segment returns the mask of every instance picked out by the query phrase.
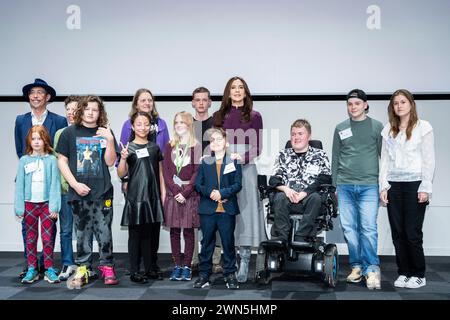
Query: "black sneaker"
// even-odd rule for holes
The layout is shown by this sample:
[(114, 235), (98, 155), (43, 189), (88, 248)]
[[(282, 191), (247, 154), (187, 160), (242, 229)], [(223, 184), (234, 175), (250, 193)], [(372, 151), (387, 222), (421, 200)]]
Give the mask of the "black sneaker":
[(139, 283), (143, 284), (148, 283), (148, 278), (138, 273), (134, 273), (130, 275), (130, 279), (132, 282)]
[(99, 277), (99, 275), (91, 268), (93, 267), (88, 267), (90, 268), (87, 268), (88, 273), (88, 277), (89, 281), (93, 280), (97, 280)]
[(195, 288), (203, 288), (208, 287), (210, 286), (210, 282), (209, 279), (205, 278), (200, 276), (195, 282), (193, 286)]
[(163, 280), (163, 273), (160, 271), (154, 270), (152, 270), (144, 274), (148, 279), (157, 280)]
[(232, 273), (224, 277), (224, 280), (228, 289), (237, 289), (239, 288), (239, 284), (236, 277), (234, 273)]

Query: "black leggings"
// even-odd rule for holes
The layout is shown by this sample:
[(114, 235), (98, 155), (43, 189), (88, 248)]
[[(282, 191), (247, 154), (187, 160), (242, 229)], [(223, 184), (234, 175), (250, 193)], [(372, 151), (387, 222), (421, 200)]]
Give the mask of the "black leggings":
[(143, 258), (145, 272), (156, 271), (160, 270), (157, 264), (157, 255), (159, 247), (160, 229), (161, 224), (159, 222), (155, 223), (151, 223), (142, 225), (131, 226), (127, 227), (129, 231), (128, 248), (130, 263), (130, 273), (135, 273), (139, 272), (139, 269), (141, 258)]

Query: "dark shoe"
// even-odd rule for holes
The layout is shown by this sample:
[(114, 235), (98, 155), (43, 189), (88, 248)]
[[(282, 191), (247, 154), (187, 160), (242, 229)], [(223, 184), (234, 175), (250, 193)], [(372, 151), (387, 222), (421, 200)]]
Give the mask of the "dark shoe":
[(89, 281), (97, 280), (99, 277), (99, 275), (91, 268), (93, 267), (89, 267), (88, 269), (87, 267), (87, 272)]
[(152, 271), (145, 273), (145, 275), (148, 279), (157, 280), (163, 280), (163, 273), (159, 271), (153, 270)]
[(210, 286), (210, 282), (209, 279), (205, 278), (200, 276), (194, 283), (193, 287), (196, 288), (205, 288)]
[(236, 277), (234, 273), (232, 273), (224, 277), (224, 280), (228, 289), (237, 289), (239, 288), (239, 284)]
[(132, 282), (139, 283), (143, 284), (148, 283), (148, 278), (138, 273), (135, 273), (130, 275), (130, 279)]

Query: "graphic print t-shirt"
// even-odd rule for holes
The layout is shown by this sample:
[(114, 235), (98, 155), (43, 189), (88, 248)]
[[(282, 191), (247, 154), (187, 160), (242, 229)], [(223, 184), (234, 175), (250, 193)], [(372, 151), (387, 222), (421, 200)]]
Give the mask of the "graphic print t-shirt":
[[(91, 190), (87, 196), (81, 198), (70, 186), (68, 195), (69, 201), (78, 200), (89, 200), (112, 199), (113, 195), (113, 187), (111, 183), (111, 179), (108, 166), (106, 164), (104, 158), (106, 147), (106, 139), (102, 137), (94, 137), (98, 128), (89, 128), (82, 126), (72, 125), (62, 132), (56, 151), (69, 159), (69, 167), (76, 180), (81, 183), (86, 184)], [(116, 152), (118, 154), (118, 146), (114, 137)]]

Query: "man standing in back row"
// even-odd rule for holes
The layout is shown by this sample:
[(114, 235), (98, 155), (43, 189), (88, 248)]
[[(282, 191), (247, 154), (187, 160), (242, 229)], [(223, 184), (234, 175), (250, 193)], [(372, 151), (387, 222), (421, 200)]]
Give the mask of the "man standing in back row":
[[(205, 136), (205, 132), (213, 126), (213, 118), (209, 114), (209, 108), (211, 107), (212, 101), (210, 95), (210, 91), (204, 87), (197, 87), (192, 94), (192, 106), (195, 110), (194, 121), (195, 138), (202, 144), (202, 155), (206, 155), (210, 154), (209, 143), (209, 138)], [(213, 256), (213, 262), (212, 273), (219, 273), (224, 272), (221, 263), (220, 265), (221, 257), (221, 251), (222, 251), (219, 232), (216, 232), (216, 244)], [(199, 262), (198, 255), (198, 229), (195, 229), (195, 242), (194, 253), (192, 261), (192, 269), (194, 270), (198, 269)]]

